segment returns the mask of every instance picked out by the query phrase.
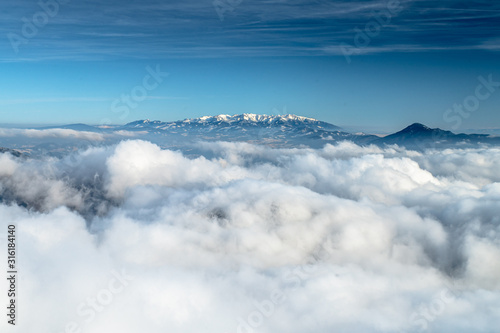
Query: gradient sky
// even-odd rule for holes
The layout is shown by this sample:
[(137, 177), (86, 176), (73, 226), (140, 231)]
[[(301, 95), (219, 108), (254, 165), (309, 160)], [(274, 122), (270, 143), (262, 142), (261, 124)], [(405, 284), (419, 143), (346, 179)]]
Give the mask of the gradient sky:
[[(343, 126), (396, 130), (413, 122), (459, 131), (471, 128), (500, 128), (500, 87), (494, 89), (464, 116), (448, 109), (467, 100), (473, 103), (480, 76), (500, 83), (500, 3), (496, 1), (380, 1), (310, 1), (298, 0), (276, 1), (227, 0), (207, 1), (119, 1), (59, 0), (57, 14), (53, 5), (47, 6), (50, 15), (46, 15), (36, 0), (11, 3), (2, 0), (0, 7), (0, 124), (124, 123), (147, 118), (168, 121), (207, 115), (248, 113), (277, 114), (290, 113), (312, 117)], [(156, 88), (147, 91), (147, 97), (128, 105), (121, 100), (122, 96), (141, 91), (148, 67), (169, 73)], [(35, 31), (28, 29), (34, 19), (39, 26)], [(370, 35), (358, 33), (368, 27)], [(346, 58), (343, 49), (354, 54)], [(40, 0), (52, 4), (55, 0)]]

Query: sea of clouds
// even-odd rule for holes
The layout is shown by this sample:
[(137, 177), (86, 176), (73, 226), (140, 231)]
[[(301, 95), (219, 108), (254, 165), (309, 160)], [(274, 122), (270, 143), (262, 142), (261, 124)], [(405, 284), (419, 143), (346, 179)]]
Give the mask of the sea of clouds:
[[(16, 328), (9, 327), (4, 313), (0, 322), (0, 331), (51, 333), (74, 332), (241, 332), (496, 332), (500, 326), (500, 148), (486, 148), (413, 151), (398, 147), (361, 147), (347, 141), (319, 149), (276, 149), (244, 143), (217, 142), (196, 144), (196, 154), (162, 149), (147, 141), (131, 140), (110, 146), (93, 148), (60, 158), (29, 158), (0, 153), (0, 247), (5, 249), (7, 225), (16, 224), (18, 253), (18, 316)], [(1, 279), (2, 296), (7, 289), (7, 281)]]

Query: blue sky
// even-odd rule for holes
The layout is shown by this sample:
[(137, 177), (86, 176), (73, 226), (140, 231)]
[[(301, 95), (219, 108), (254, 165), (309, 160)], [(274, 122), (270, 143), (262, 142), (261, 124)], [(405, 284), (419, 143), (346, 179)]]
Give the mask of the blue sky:
[[(313, 117), (339, 125), (396, 130), (412, 122), (419, 122), (457, 131), (473, 128), (500, 127), (500, 88), (494, 87), (493, 91), (482, 89), (487, 98), (474, 99), (478, 85), (482, 84), (478, 77), (500, 83), (500, 4), (494, 1), (305, 1), (301, 0), (275, 1), (225, 0), (209, 1), (91, 1), (43, 0), (45, 10), (35, 1), (1, 2), (0, 10), (0, 124), (121, 123), (147, 118), (167, 121), (215, 114), (260, 113), (267, 114), (290, 113)], [(472, 111), (460, 113), (451, 109), (454, 104), (462, 105), (467, 100)], [(161, 72), (160, 82), (148, 77), (151, 70)], [(145, 90), (144, 79), (150, 89)], [(128, 103), (123, 99), (132, 96)]]

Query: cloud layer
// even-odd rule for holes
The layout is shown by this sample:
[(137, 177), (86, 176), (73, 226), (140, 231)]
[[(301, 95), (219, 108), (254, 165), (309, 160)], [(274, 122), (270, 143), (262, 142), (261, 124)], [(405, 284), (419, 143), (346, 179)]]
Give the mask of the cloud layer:
[(429, 150), (424, 154), (399, 148), (360, 147), (346, 141), (319, 149), (275, 149), (243, 143), (200, 143), (197, 147), (201, 154), (194, 156), (178, 151), (162, 150), (151, 142), (132, 140), (108, 147), (94, 148), (59, 159), (18, 159), (6, 154), (0, 155), (1, 230), (11, 223), (17, 224), (19, 244), (19, 332), (64, 332), (79, 329), (83, 332), (119, 331), (126, 332), (340, 332), (490, 332), (500, 324), (500, 221), (499, 148)]

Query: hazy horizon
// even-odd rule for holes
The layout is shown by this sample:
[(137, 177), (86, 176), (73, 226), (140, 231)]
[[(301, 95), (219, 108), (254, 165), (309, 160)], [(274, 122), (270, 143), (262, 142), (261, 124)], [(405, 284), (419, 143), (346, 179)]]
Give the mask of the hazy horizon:
[[(132, 122), (143, 120), (148, 120), (145, 118), (143, 119), (136, 119), (129, 122), (105, 124), (77, 122), (71, 123), (35, 123), (29, 124), (17, 123), (0, 123), (0, 128), (12, 128), (27, 129), (32, 128), (34, 129), (48, 127), (54, 127), (71, 125), (82, 124), (92, 126), (122, 126)], [(354, 132), (364, 132), (372, 134), (376, 134), (385, 135), (394, 133), (403, 129), (412, 124), (411, 122), (402, 127), (376, 126), (369, 126), (371, 125), (362, 126), (354, 124), (347, 124), (347, 125), (335, 123), (330, 123), (347, 131)], [(480, 134), (485, 134), (498, 135), (500, 132), (500, 127), (490, 127), (478, 128), (465, 128), (458, 130), (451, 129), (452, 132), (457, 133), (464, 133), (471, 134), (475, 133)], [(198, 119), (196, 118), (183, 118), (172, 121), (180, 121), (190, 119)], [(152, 121), (157, 121), (168, 122), (161, 119), (148, 119)], [(432, 128), (432, 126), (428, 126), (426, 123), (417, 121), (416, 123), (422, 124)], [(263, 115), (276, 116), (280, 114), (260, 114)], [(203, 115), (206, 116), (216, 116), (221, 114), (215, 114), (213, 115)], [(325, 121), (321, 119), (313, 118), (320, 121)], [(231, 114), (235, 116), (239, 114)], [(303, 115), (295, 115), (299, 117)]]

